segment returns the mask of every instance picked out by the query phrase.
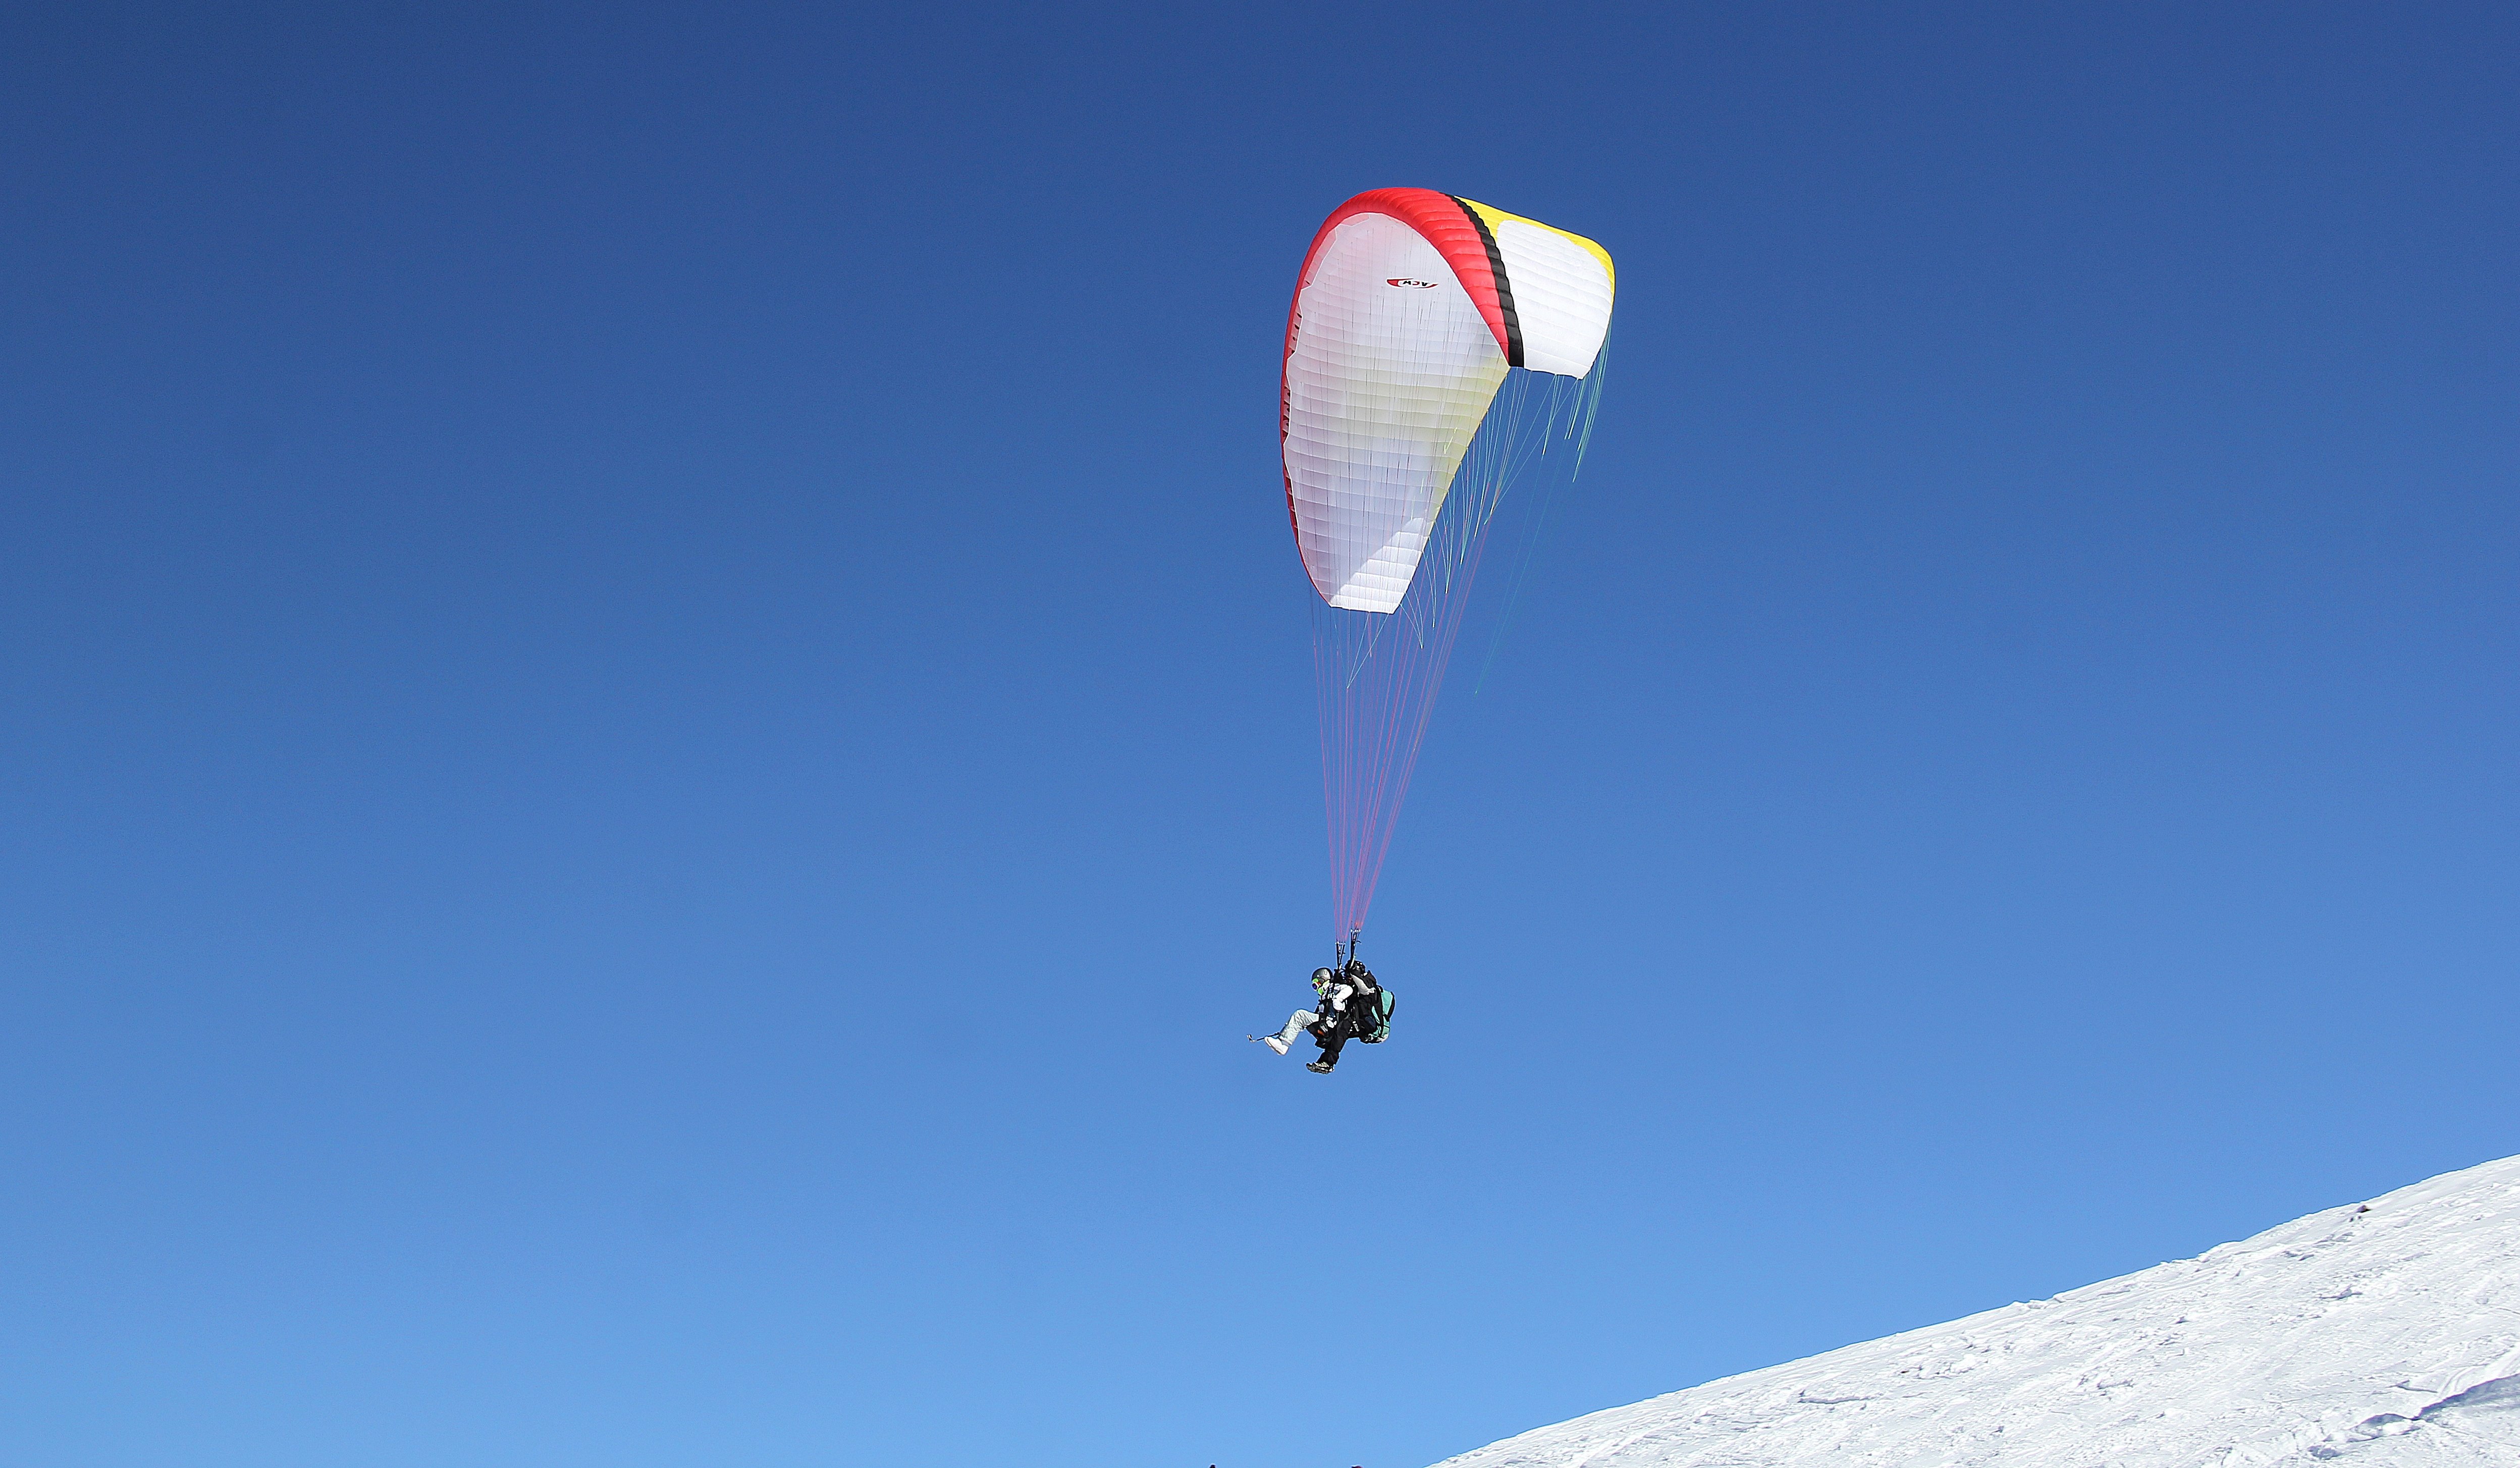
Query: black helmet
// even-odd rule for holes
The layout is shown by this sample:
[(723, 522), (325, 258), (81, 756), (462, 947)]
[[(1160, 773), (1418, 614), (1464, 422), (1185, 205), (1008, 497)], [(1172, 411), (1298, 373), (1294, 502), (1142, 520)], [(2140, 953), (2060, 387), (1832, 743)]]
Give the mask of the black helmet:
[(1315, 970), (1312, 979), (1313, 986), (1317, 989), (1325, 988), (1338, 976), (1333, 971), (1326, 966)]

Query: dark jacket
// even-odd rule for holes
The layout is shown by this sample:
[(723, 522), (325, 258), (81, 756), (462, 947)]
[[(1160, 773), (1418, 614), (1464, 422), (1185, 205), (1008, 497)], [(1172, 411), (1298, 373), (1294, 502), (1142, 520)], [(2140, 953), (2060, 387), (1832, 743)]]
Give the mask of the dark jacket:
[(1371, 973), (1358, 964), (1351, 963), (1341, 976), (1328, 987), (1317, 1008), (1317, 1030), (1327, 1035), (1331, 1027), (1348, 1037), (1371, 1033), (1375, 1026), (1372, 1018), (1380, 993)]

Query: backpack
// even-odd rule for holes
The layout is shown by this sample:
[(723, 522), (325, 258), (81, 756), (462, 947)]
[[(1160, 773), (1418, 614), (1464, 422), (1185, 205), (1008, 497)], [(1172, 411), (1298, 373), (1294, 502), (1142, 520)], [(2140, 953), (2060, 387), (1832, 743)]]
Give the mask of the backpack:
[(1389, 990), (1377, 987), (1354, 997), (1351, 1002), (1352, 1023), (1358, 1042), (1366, 1044), (1377, 1044), (1387, 1039), (1390, 1029), (1390, 1019), (1397, 1005)]

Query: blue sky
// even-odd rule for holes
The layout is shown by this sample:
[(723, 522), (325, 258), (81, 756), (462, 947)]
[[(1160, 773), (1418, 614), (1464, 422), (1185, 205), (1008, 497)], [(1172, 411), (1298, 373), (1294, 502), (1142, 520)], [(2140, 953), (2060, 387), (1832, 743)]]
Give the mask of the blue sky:
[[(2494, 6), (1009, 8), (161, 7), (19, 6), (0, 31), (0, 1457), (55, 1465), (1109, 1464), (1404, 1468), (1579, 1412), (2177, 1258), (2299, 1214), (2514, 1150), (2516, 308), (2520, 24)], [(1366, 950), (1402, 1001), (1395, 1041), (1320, 1079), (1241, 1040), (1305, 998), (1328, 906), (1305, 602), (1275, 464), (1276, 357), (1296, 261), (1330, 207), (1385, 184), (1455, 191), (1594, 236), (1620, 260), (1618, 346), (1598, 435), (1481, 690), (1449, 689), (1384, 874)]]

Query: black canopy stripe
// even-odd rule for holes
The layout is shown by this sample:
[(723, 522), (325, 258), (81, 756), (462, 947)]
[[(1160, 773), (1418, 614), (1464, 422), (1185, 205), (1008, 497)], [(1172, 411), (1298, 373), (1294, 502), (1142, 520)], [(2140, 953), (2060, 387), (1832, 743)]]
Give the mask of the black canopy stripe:
[(1510, 286), (1498, 245), (1486, 222), (1475, 209), (1458, 196), (1447, 196), (1460, 205), (1477, 231), (1487, 252), (1507, 335), (1507, 359), (1509, 367), (1520, 368), (1524, 366), (1523, 342)]

